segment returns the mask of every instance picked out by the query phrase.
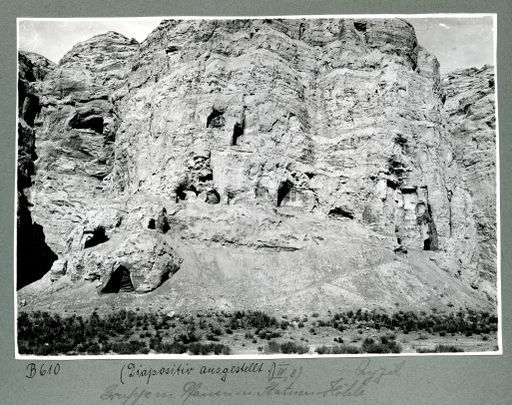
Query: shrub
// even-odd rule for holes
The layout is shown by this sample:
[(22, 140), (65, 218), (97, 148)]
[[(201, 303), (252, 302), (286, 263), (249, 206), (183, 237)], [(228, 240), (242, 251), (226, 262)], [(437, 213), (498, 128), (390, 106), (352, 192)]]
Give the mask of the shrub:
[(279, 353), (280, 351), (280, 345), (275, 341), (271, 340), (271, 342), (270, 340), (265, 348), (265, 351), (269, 353)]
[(322, 355), (325, 354), (357, 354), (361, 353), (361, 351), (358, 347), (350, 345), (340, 345), (336, 346), (325, 346), (317, 347), (315, 350), (317, 353)]
[(422, 348), (418, 348), (416, 351), (419, 353), (438, 353), (451, 352), (449, 353), (458, 352), (464, 352), (464, 350), (455, 346), (447, 345), (437, 345), (434, 349)]
[(154, 350), (161, 353), (178, 354), (186, 353), (187, 350), (187, 346), (180, 342), (176, 342), (168, 343), (160, 343), (156, 346)]
[(381, 337), (381, 342), (376, 342), (371, 338), (364, 338), (362, 345), (362, 351), (368, 353), (401, 353), (401, 347), (395, 340), (390, 340), (386, 337)]
[(100, 347), (97, 343), (93, 343), (87, 348), (87, 352), (91, 354), (95, 355), (99, 354), (101, 350), (100, 351)]
[(271, 339), (265, 348), (265, 352), (270, 353), (278, 353), (280, 352), (284, 354), (290, 354), (295, 353), (300, 354), (309, 353), (309, 347), (291, 341), (280, 344), (272, 340)]
[(282, 344), (281, 345), (281, 352), (285, 354), (296, 353), (301, 354), (308, 353), (309, 351), (309, 347), (290, 341)]

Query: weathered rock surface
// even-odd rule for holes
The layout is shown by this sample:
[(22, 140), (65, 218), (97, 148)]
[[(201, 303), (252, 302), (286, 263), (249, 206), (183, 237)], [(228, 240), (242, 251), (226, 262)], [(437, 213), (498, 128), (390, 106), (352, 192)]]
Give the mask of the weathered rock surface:
[[(128, 291), (131, 276), (135, 292), (154, 290), (172, 273), (173, 279), (145, 297), (175, 308), (210, 307), (309, 310), (355, 306), (407, 307), (459, 306), (484, 307), (496, 304), (495, 215), (485, 204), (496, 195), (481, 194), (461, 146), (483, 119), (478, 113), (468, 123), (454, 100), (465, 99), (474, 106), (481, 104), (471, 94), (480, 90), (482, 74), (475, 74), (467, 84), (461, 73), (451, 84), (440, 81), (438, 60), (418, 45), (412, 26), (403, 20), (305, 20), (165, 21), (140, 45), (112, 32), (76, 45), (45, 78), (37, 141), (36, 181), (32, 189), (33, 213), (44, 225), (49, 245), (60, 255), (50, 276), (58, 283), (98, 279), (100, 291), (115, 281), (119, 291)], [(480, 180), (494, 188), (494, 131), (489, 127), (484, 150), (486, 174)], [(487, 105), (485, 121), (494, 117), (494, 105)], [(457, 80), (464, 82), (465, 90), (457, 89)]]
[(70, 257), (67, 262), (66, 269), (74, 280), (84, 279), (89, 281), (100, 280), (98, 290), (103, 293), (118, 292), (122, 285), (121, 280), (115, 281), (116, 274), (123, 272), (128, 275), (132, 290), (140, 293), (152, 291), (160, 285), (179, 269), (181, 261), (173, 252), (172, 248), (168, 245), (162, 236), (157, 233), (147, 231), (134, 233), (127, 238), (123, 235), (119, 234), (92, 250), (92, 247), (97, 245), (91, 244)]
[(83, 219), (88, 210), (96, 207), (104, 186), (102, 180), (111, 170), (113, 154), (113, 144), (118, 121), (110, 96), (123, 82), (130, 68), (129, 60), (138, 46), (137, 42), (116, 33), (110, 32), (92, 38), (73, 47), (47, 76), (41, 86), (41, 112), (39, 118), (36, 145), (38, 155), (37, 170), (32, 191), (33, 214), (40, 219), (51, 247), (60, 256), (66, 249), (65, 242), (69, 234)]
[(496, 136), (495, 101), (495, 84), (494, 67), (485, 66), (479, 69), (474, 68), (455, 71), (443, 76), (443, 88), (446, 94), (445, 109), (448, 115), (447, 120), (453, 144), (453, 156), (458, 164), (460, 179), (470, 196), (471, 206), (466, 212), (472, 216), (471, 225), (476, 228), (476, 237), (472, 238), (474, 257), (464, 262), (464, 266), (472, 270), (469, 274), (474, 287), (488, 291), (491, 296), (496, 292), (497, 241), (496, 214)]

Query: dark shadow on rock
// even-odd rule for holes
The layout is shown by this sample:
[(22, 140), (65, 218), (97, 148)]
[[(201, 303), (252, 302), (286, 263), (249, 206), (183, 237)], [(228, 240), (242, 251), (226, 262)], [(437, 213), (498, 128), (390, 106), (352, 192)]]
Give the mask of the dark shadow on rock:
[(21, 200), (18, 210), (17, 249), (17, 289), (20, 289), (29, 284), (42, 278), (51, 268), (53, 263), (58, 257), (45, 242), (45, 236), (42, 226), (32, 221), (30, 212), (26, 206), (21, 205)]

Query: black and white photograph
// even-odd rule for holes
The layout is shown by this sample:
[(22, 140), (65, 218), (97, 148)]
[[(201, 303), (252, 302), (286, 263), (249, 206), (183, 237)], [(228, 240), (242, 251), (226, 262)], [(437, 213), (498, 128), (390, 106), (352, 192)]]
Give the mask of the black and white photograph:
[(17, 178), (15, 232), (15, 333), (17, 358), (205, 358), (240, 358), (502, 354), (501, 333), (496, 27), (495, 14), (375, 15), (261, 17), (18, 18)]

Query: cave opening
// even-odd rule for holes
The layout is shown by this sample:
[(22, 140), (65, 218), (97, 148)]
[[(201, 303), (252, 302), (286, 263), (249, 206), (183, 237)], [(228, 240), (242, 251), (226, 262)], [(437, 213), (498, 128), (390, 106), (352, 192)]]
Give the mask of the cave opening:
[(179, 185), (176, 189), (175, 194), (175, 198), (176, 202), (187, 200), (187, 191), (191, 191), (196, 195), (197, 195), (197, 191), (195, 187), (193, 185), (187, 186), (189, 185)]
[(398, 188), (399, 184), (397, 182), (390, 179), (387, 179), (386, 182), (387, 187), (388, 187), (394, 190)]
[(407, 169), (406, 168), (404, 164), (397, 155), (392, 155), (388, 160), (388, 172), (392, 175), (396, 176), (399, 181), (404, 175)]
[(438, 250), (438, 237), (435, 223), (432, 214), (431, 206), (427, 202), (426, 206), (423, 202), (419, 202), (416, 207), (417, 223), (422, 227), (423, 241), (423, 250), (429, 251), (433, 251)]
[(167, 217), (167, 212), (165, 208), (165, 206), (159, 213), (156, 221), (155, 228), (160, 232), (166, 234), (170, 228), (170, 226)]
[(166, 54), (173, 53), (175, 53), (179, 51), (180, 49), (180, 47), (175, 45), (168, 45), (165, 50)]
[(153, 219), (152, 217), (149, 221), (148, 225), (148, 229), (154, 229), (152, 230), (156, 229), (156, 225), (154, 217)]
[(344, 218), (354, 219), (354, 217), (353, 213), (350, 212), (339, 207), (335, 207), (328, 212), (328, 216), (333, 217), (346, 217)]
[(220, 202), (220, 196), (218, 192), (214, 189), (210, 190), (209, 190), (206, 195), (206, 203), (211, 204), (219, 204)]
[(103, 134), (104, 121), (103, 117), (99, 115), (84, 115), (76, 113), (69, 121), (69, 127), (76, 129), (84, 129), (91, 130), (99, 134)]
[(232, 138), (231, 143), (232, 146), (236, 146), (239, 138), (244, 134), (244, 123), (242, 120), (242, 123), (237, 123), (234, 125)]
[(288, 195), (294, 185), (288, 180), (285, 181), (280, 183), (280, 184), (277, 191), (277, 207), (280, 207), (283, 201)]
[(216, 109), (214, 108), (210, 114), (207, 118), (207, 128), (220, 128), (224, 126), (225, 122), (224, 115), (223, 117), (224, 112)]
[(354, 22), (354, 26), (356, 30), (362, 32), (366, 32), (367, 30), (367, 23), (365, 22)]
[(112, 293), (129, 292), (133, 292), (135, 289), (132, 282), (129, 270), (125, 267), (121, 265), (116, 270), (112, 272), (108, 281), (104, 287), (101, 291), (103, 293)]
[(106, 234), (105, 230), (103, 226), (99, 226), (92, 231), (84, 231), (84, 234), (92, 234), (92, 236), (87, 239), (84, 244), (84, 248), (89, 248), (105, 242), (109, 240)]

